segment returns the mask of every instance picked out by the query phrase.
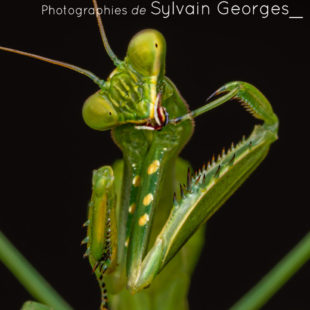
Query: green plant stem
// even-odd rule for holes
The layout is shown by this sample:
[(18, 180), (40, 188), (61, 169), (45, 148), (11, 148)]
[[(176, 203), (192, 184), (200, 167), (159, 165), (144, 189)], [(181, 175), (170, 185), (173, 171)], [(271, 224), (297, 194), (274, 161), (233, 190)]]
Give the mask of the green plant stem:
[(231, 310), (250, 310), (259, 309), (283, 286), (310, 258), (310, 231), (273, 269), (266, 275), (262, 279), (262, 280), (240, 299), (236, 304), (232, 306)]
[(62, 298), (50, 285), (34, 268), (22, 255), (0, 231), (0, 259), (4, 264), (15, 276), (18, 280), (28, 291), (31, 295), (39, 301), (45, 304), (50, 306), (56, 310), (73, 310)]

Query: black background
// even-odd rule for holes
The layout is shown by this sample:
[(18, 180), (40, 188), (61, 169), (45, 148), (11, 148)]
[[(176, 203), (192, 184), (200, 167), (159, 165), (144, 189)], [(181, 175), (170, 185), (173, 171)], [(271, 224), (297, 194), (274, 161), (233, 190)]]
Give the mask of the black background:
[[(111, 45), (118, 56), (123, 59), (130, 37), (143, 28), (156, 28), (164, 34), (168, 43), (167, 74), (176, 84), (192, 109), (201, 106), (207, 96), (220, 86), (231, 80), (245, 80), (257, 86), (270, 100), (280, 120), (279, 140), (271, 148), (270, 154), (258, 169), (210, 221), (207, 229), (206, 246), (193, 278), (189, 298), (191, 309), (227, 309), (252, 286), (288, 251), (295, 245), (309, 229), (308, 177), (306, 172), (308, 164), (308, 109), (309, 55), (306, 7), (295, 1), (288, 2), (292, 15), (305, 15), (305, 20), (290, 20), (286, 15), (264, 19), (260, 17), (222, 16), (215, 14), (215, 2), (208, 1), (213, 9), (212, 15), (203, 17), (177, 16), (166, 19), (160, 17), (106, 16), (104, 22)], [(81, 116), (81, 108), (84, 100), (97, 89), (90, 80), (68, 70), (23, 57), (0, 52), (1, 78), (1, 201), (0, 228), (16, 246), (67, 300), (77, 309), (97, 309), (99, 298), (97, 285), (86, 260), (82, 260), (83, 249), (78, 245), (85, 234), (81, 227), (86, 217), (86, 207), (90, 192), (91, 171), (99, 166), (111, 163), (122, 155), (113, 143), (108, 132), (95, 132), (84, 125)], [(65, 16), (41, 16), (41, 1), (21, 3), (7, 2), (0, 4), (0, 44), (69, 62), (88, 69), (105, 78), (114, 69), (101, 43), (94, 16), (75, 17)], [(197, 119), (195, 133), (182, 154), (196, 168), (233, 141), (237, 142), (243, 134), (249, 134), (254, 123), (251, 117), (237, 104), (228, 104)], [(264, 309), (309, 309), (310, 265), (303, 268), (270, 302)], [(0, 309), (18, 309), (30, 296), (7, 270), (0, 264)], [(90, 1), (49, 1), (43, 3), (58, 6), (88, 7)], [(128, 5), (128, 1), (108, 1), (107, 5), (121, 6)]]

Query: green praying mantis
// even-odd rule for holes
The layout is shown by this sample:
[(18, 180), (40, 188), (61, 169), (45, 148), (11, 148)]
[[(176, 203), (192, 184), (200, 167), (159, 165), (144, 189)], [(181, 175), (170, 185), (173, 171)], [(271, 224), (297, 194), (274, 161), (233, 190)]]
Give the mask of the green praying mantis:
[[(166, 43), (162, 34), (152, 29), (141, 31), (130, 40), (125, 60), (119, 60), (110, 47), (99, 15), (96, 14), (99, 29), (106, 51), (116, 67), (106, 80), (102, 80), (91, 72), (73, 65), (9, 48), (0, 46), (1, 50), (28, 56), (76, 71), (89, 77), (100, 89), (85, 101), (82, 112), (85, 123), (93, 129), (102, 131), (111, 130), (114, 141), (122, 151), (123, 159), (115, 162), (112, 166), (104, 166), (93, 172), (92, 192), (86, 224), (87, 236), (82, 242), (86, 247), (85, 256), (89, 258), (92, 269), (97, 278), (101, 291), (101, 309), (181, 309), (188, 310), (187, 295), (191, 275), (203, 244), (205, 223), (225, 202), (265, 158), (272, 143), (277, 140), (278, 119), (264, 95), (252, 85), (244, 82), (230, 82), (221, 87), (211, 95), (205, 105), (193, 111), (189, 111), (188, 106), (173, 83), (165, 74)], [(234, 145), (194, 173), (187, 161), (177, 157), (193, 133), (194, 118), (233, 99), (239, 101), (262, 124), (256, 125), (249, 137)], [(32, 304), (33, 309), (45, 309), (46, 305)], [(97, 1), (93, 0), (94, 7), (97, 12)]]

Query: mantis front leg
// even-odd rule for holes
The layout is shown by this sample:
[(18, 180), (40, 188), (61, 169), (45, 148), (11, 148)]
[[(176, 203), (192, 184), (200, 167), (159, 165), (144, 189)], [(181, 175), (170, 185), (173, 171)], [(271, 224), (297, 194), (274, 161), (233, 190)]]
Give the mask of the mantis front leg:
[(107, 291), (103, 279), (104, 274), (112, 272), (115, 268), (116, 264), (116, 258), (117, 248), (116, 244), (117, 240), (116, 225), (116, 218), (115, 214), (116, 210), (116, 205), (113, 169), (109, 166), (105, 166), (93, 172), (92, 187), (92, 196), (89, 204), (88, 219), (85, 225), (88, 227), (87, 232), (87, 237), (81, 242), (87, 244), (87, 249), (84, 256), (89, 256), (89, 260), (93, 270), (96, 275), (101, 291), (102, 298), (101, 307), (102, 310), (108, 309)]
[(149, 285), (157, 274), (173, 257), (199, 227), (208, 220), (245, 180), (261, 162), (267, 154), (271, 143), (277, 139), (278, 121), (277, 117), (273, 112), (270, 104), (263, 94), (252, 85), (242, 82), (231, 82), (222, 87), (214, 94), (229, 93), (225, 98), (221, 98), (205, 106), (199, 111), (195, 111), (171, 121), (176, 123), (184, 121), (192, 115), (199, 114), (203, 109), (208, 110), (224, 103), (231, 98), (235, 98), (241, 101), (251, 113), (255, 117), (264, 121), (263, 125), (257, 125), (250, 136), (236, 145), (232, 145), (228, 152), (223, 152), (215, 162), (215, 159), (200, 171), (193, 176), (189, 177), (186, 187), (181, 186), (181, 200), (175, 199), (168, 219), (162, 230), (156, 239), (153, 246), (138, 267), (139, 271), (129, 275), (129, 287), (132, 292), (136, 292)]

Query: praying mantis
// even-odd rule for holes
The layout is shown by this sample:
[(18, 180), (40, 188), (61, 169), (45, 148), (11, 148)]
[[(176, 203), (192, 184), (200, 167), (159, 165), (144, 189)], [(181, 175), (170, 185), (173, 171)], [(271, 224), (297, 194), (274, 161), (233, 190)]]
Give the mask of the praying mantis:
[[(130, 304), (132, 308), (154, 309), (149, 304), (153, 303), (162, 309), (162, 301), (169, 291), (169, 299), (165, 304), (166, 309), (188, 309), (186, 298), (189, 280), (192, 271), (203, 240), (203, 225), (234, 192), (262, 161), (267, 154), (270, 146), (277, 138), (278, 120), (266, 98), (252, 85), (242, 82), (234, 82), (226, 84), (215, 92), (206, 105), (191, 112), (172, 81), (165, 76), (165, 62), (166, 44), (162, 35), (154, 30), (146, 30), (137, 34), (130, 42), (125, 60), (118, 60), (109, 45), (101, 21), (97, 15), (101, 35), (107, 52), (116, 67), (106, 81), (99, 79), (89, 71), (70, 65), (31, 54), (1, 47), (2, 50), (21, 54), (57, 64), (79, 72), (91, 78), (100, 89), (86, 101), (83, 108), (83, 117), (88, 126), (96, 130), (112, 130), (113, 139), (123, 152), (123, 160), (114, 163), (113, 168), (105, 165), (94, 172), (92, 185), (93, 192), (89, 207), (89, 218), (85, 225), (88, 231), (87, 236), (83, 241), (87, 246), (86, 253), (102, 290), (102, 309), (108, 308), (106, 286), (111, 295), (110, 308), (121, 309)], [(240, 100), (254, 117), (262, 121), (263, 125), (257, 125), (250, 136), (223, 153), (196, 173), (192, 173), (188, 163), (177, 157), (192, 135), (194, 118), (219, 106), (232, 99)], [(126, 288), (135, 295), (129, 294)], [(220, 95), (217, 99), (212, 98)]]

